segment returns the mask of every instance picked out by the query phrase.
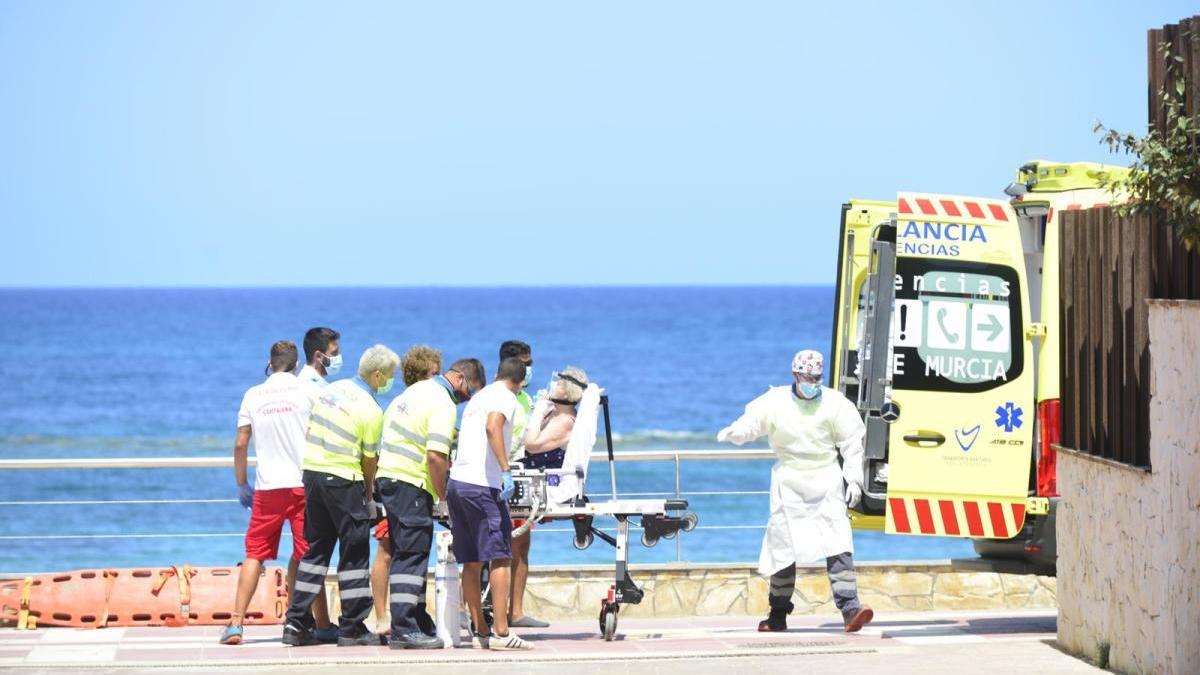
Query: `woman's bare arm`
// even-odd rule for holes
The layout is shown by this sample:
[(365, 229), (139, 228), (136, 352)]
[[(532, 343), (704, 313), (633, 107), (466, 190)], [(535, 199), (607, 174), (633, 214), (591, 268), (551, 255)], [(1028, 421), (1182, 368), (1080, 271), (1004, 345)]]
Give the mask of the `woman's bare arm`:
[(537, 454), (555, 450), (563, 447), (568, 443), (574, 424), (574, 417), (567, 415), (558, 415), (549, 421), (544, 428), (537, 430), (530, 428), (525, 435), (525, 448), (528, 453)]

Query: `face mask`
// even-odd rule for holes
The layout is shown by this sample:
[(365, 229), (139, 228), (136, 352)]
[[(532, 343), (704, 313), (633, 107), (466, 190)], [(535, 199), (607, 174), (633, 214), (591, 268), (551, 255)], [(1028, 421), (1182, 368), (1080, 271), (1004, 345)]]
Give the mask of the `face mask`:
[(522, 383), (522, 387), (527, 387), (532, 378), (533, 370), (533, 366), (526, 366), (526, 370), (525, 377)]
[(812, 383), (814, 384), (806, 383), (799, 383), (798, 386), (801, 396), (807, 399), (813, 399), (818, 397), (822, 394), (821, 384)]
[(386, 381), (377, 391), (377, 395), (383, 395), (388, 393), (391, 389), (394, 383), (395, 378), (393, 376)]
[(325, 356), (324, 363), (327, 376), (333, 376), (339, 371), (342, 365), (342, 356), (340, 354), (332, 356)]

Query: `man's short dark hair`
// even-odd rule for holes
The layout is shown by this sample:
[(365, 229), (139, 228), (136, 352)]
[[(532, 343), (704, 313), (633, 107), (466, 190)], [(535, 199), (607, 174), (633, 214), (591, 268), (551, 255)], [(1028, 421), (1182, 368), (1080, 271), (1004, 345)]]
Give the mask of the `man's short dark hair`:
[(502, 361), (509, 358), (527, 356), (532, 354), (530, 345), (520, 340), (507, 340), (501, 346), (499, 352), (499, 359)]
[(474, 358), (465, 358), (455, 362), (446, 370), (460, 372), (471, 386), (482, 387), (485, 383), (485, 370), (481, 361)]
[(340, 340), (340, 335), (337, 331), (327, 327), (314, 327), (307, 331), (303, 341), (306, 363), (312, 364), (316, 352), (320, 351), (325, 354), (329, 348), (330, 342), (336, 340)]
[(496, 381), (506, 380), (513, 383), (520, 384), (524, 381), (526, 370), (525, 364), (519, 357), (510, 357), (501, 361), (497, 371)]
[(297, 367), (298, 351), (296, 346), (292, 341), (280, 340), (272, 345), (270, 352), (270, 367), (273, 372), (291, 372)]

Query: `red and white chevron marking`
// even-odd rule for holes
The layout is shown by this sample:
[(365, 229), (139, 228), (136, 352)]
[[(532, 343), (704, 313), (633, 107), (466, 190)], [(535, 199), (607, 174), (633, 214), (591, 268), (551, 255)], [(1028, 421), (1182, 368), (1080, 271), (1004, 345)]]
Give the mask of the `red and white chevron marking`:
[(913, 534), (993, 538), (1005, 539), (1014, 536), (1024, 526), (1025, 506), (1024, 502), (1005, 502), (981, 500), (935, 499), (888, 497), (887, 519), (894, 532), (901, 534)]

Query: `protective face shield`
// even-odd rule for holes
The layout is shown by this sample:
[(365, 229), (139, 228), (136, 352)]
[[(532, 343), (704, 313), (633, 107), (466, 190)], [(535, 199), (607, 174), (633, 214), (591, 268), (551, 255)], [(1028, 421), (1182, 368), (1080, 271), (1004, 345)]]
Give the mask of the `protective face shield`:
[(546, 390), (548, 393), (548, 399), (554, 403), (564, 405), (576, 405), (580, 398), (572, 398), (570, 394), (571, 387), (565, 386), (568, 382), (579, 387), (581, 395), (582, 390), (586, 390), (588, 383), (577, 379), (567, 374), (555, 372)]
[(523, 388), (528, 386), (532, 378), (533, 370), (532, 364), (528, 364), (530, 365), (526, 365), (526, 370), (524, 379), (522, 383)]

